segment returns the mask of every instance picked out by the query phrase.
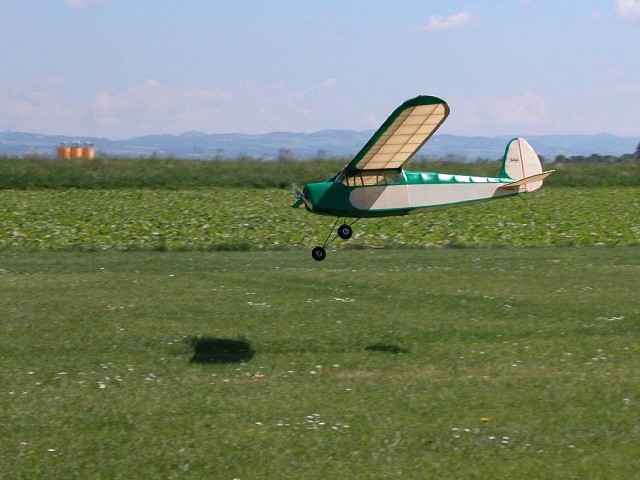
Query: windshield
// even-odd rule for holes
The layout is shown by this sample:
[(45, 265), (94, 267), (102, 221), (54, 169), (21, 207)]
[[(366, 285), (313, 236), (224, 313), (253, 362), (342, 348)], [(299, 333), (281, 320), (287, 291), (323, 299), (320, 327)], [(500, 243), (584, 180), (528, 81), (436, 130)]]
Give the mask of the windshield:
[(386, 185), (398, 183), (402, 178), (401, 171), (397, 170), (386, 169), (384, 170), (362, 170), (352, 173), (348, 173), (344, 170), (337, 176), (335, 181), (339, 182), (351, 187), (375, 185)]

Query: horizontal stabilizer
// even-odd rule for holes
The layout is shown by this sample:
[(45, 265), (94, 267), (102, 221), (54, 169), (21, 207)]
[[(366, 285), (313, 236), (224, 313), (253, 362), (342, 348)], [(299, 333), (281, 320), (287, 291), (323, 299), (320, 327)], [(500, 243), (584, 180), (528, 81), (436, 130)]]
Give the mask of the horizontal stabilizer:
[(500, 189), (509, 190), (517, 190), (521, 187), (535, 182), (541, 182), (550, 175), (556, 171), (554, 170), (549, 170), (533, 175), (518, 180), (511, 183), (504, 184), (499, 187)]

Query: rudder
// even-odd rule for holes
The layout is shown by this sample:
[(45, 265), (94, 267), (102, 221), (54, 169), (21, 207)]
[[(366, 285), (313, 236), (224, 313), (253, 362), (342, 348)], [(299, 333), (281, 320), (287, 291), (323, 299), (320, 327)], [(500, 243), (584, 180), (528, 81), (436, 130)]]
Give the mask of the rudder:
[[(524, 138), (513, 138), (507, 145), (503, 160), (500, 174), (502, 178), (509, 178), (515, 181), (538, 175), (543, 172), (541, 163), (538, 156), (531, 145)], [(526, 191), (532, 191), (541, 187), (542, 181), (527, 184)]]
[(508, 144), (505, 150), (501, 172), (501, 177), (507, 177), (513, 180), (520, 180), (527, 177), (538, 174), (542, 172), (542, 166), (537, 154), (529, 143), (524, 138), (514, 138)]

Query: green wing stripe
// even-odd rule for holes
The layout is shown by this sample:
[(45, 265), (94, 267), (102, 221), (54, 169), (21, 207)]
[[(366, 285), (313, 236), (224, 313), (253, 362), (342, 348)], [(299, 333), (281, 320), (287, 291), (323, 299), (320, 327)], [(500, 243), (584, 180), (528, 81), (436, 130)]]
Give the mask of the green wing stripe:
[(395, 110), (360, 151), (347, 166), (349, 171), (366, 170), (395, 169), (401, 168), (428, 140), (445, 120), (449, 113), (449, 107), (442, 99), (431, 96), (418, 96), (405, 102)]

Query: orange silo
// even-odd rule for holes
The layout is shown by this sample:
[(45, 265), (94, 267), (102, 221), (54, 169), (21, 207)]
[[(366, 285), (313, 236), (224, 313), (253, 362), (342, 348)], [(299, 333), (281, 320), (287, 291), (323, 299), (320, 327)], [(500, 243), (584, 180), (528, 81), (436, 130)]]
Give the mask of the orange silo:
[(92, 144), (90, 143), (85, 143), (85, 144), (82, 149), (82, 158), (86, 160), (90, 160), (94, 158), (94, 149)]
[(82, 148), (79, 143), (73, 143), (70, 149), (70, 158), (73, 159), (78, 159), (83, 158)]
[(68, 146), (63, 142), (57, 147), (56, 152), (56, 159), (62, 159), (67, 160), (71, 158), (71, 148)]

